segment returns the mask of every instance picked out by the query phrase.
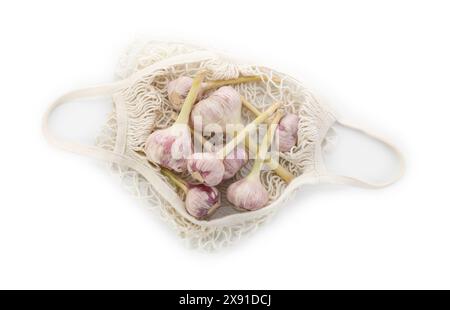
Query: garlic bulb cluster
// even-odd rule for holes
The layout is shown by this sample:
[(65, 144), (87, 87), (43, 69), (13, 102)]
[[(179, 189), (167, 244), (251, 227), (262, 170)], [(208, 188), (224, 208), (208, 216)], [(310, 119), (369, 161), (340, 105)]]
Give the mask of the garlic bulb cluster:
[[(176, 79), (169, 82), (167, 86), (167, 90), (169, 101), (174, 109), (179, 110), (185, 99), (192, 85), (193, 79), (189, 77), (185, 76), (181, 76)], [(214, 81), (202, 83), (197, 99), (201, 97), (203, 93), (211, 89), (218, 88), (222, 86), (261, 81), (263, 77), (257, 76), (248, 76), (244, 77), (240, 77), (235, 79)]]
[(244, 178), (230, 185), (227, 190), (227, 198), (236, 208), (240, 210), (253, 211), (261, 208), (265, 206), (269, 199), (269, 195), (267, 191), (260, 181), (260, 172), (263, 166), (265, 159), (274, 136), (275, 130), (274, 126), (279, 122), (282, 116), (282, 113), (278, 112), (272, 120), (271, 125), (264, 138), (260, 149), (258, 153), (253, 166), (249, 174)]
[(223, 86), (204, 99), (198, 102), (193, 109), (191, 113), (191, 121), (194, 125), (195, 128), (201, 128), (203, 132), (216, 132), (219, 130), (225, 131), (227, 125), (239, 124), (241, 121), (241, 102), (239, 93), (233, 88), (229, 86)]
[(192, 153), (192, 144), (189, 126), (188, 127), (189, 116), (196, 99), (200, 90), (201, 84), (206, 73), (201, 71), (194, 80), (184, 103), (175, 123), (170, 127), (165, 129), (157, 130), (150, 134), (146, 142), (145, 149), (147, 159), (162, 166), (179, 172), (186, 170), (186, 163), (187, 159)]
[[(167, 84), (168, 98), (174, 109), (180, 111), (173, 125), (167, 128), (156, 130), (150, 134), (146, 142), (144, 151), (148, 160), (161, 166), (161, 172), (185, 193), (185, 211), (196, 219), (207, 219), (220, 205), (221, 200), (219, 191), (215, 186), (232, 177), (247, 163), (250, 152), (257, 155), (250, 173), (246, 177), (231, 184), (226, 190), (227, 199), (237, 209), (243, 211), (257, 210), (267, 205), (270, 195), (260, 180), (260, 171), (265, 163), (288, 184), (294, 177), (288, 170), (280, 165), (276, 159), (266, 156), (276, 132), (281, 151), (290, 150), (297, 141), (298, 116), (291, 114), (284, 115), (279, 109), (282, 103), (277, 102), (262, 112), (240, 96), (236, 90), (227, 85), (259, 81), (264, 79), (258, 76), (242, 77), (232, 80), (203, 82), (206, 72), (201, 71), (193, 79), (189, 77), (180, 77)], [(206, 141), (204, 134), (222, 139), (221, 134), (230, 129), (228, 125), (232, 125), (235, 136), (224, 146), (219, 148)], [(263, 121), (271, 125), (259, 147), (250, 139), (246, 139)], [(241, 124), (241, 109), (243, 104), (257, 116), (243, 128), (238, 130), (235, 126)], [(191, 177), (200, 183), (193, 184), (184, 180), (173, 172), (185, 172), (187, 170)], [(194, 153), (192, 137), (201, 142), (206, 151)]]
[(299, 118), (296, 114), (288, 113), (281, 119), (278, 127), (276, 132), (276, 136), (278, 140), (278, 147), (281, 152), (286, 152), (290, 150), (297, 142), (298, 136), (298, 128)]
[(189, 214), (198, 219), (204, 219), (214, 213), (216, 209), (220, 206), (220, 193), (217, 188), (209, 186), (202, 184), (190, 184), (184, 181), (168, 170), (163, 168), (161, 172), (165, 175), (178, 187), (186, 194), (185, 203), (186, 210)]
[[(225, 166), (223, 160), (245, 139), (246, 135), (257, 129), (256, 126), (267, 119), (275, 110), (279, 108), (280, 103), (275, 103), (269, 108), (240, 131), (236, 137), (231, 140), (221, 149), (213, 153), (194, 153), (188, 161), (187, 164), (187, 168), (191, 175), (199, 181), (211, 186), (214, 186), (220, 183), (225, 177)], [(235, 156), (240, 155), (242, 156), (242, 152), (229, 156), (227, 163), (227, 178), (232, 177), (237, 172), (236, 167), (247, 159), (245, 154), (242, 158), (234, 158)], [(239, 159), (241, 161), (235, 161), (235, 159)], [(239, 170), (241, 166), (237, 169)]]

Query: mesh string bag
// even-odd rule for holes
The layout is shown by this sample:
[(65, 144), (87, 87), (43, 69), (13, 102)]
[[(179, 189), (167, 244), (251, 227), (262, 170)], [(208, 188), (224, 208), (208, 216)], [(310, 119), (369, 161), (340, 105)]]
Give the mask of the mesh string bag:
[[(310, 92), (297, 80), (280, 72), (262, 66), (244, 63), (210, 50), (183, 43), (139, 41), (130, 45), (121, 58), (117, 70), (118, 82), (71, 92), (58, 99), (50, 108), (44, 119), (44, 131), (50, 142), (68, 150), (105, 160), (131, 194), (142, 200), (174, 228), (177, 233), (193, 247), (208, 250), (214, 250), (228, 245), (255, 230), (264, 223), (289, 199), (306, 184), (325, 182), (342, 183), (373, 188), (389, 185), (401, 176), (402, 168), (393, 180), (379, 184), (368, 183), (351, 177), (334, 175), (327, 170), (322, 157), (323, 150), (335, 135), (331, 127), (339, 121), (334, 113), (326, 106), (318, 102)], [(167, 86), (170, 81), (182, 76), (192, 77), (203, 68), (207, 73), (206, 80), (226, 80), (244, 76), (261, 76), (263, 81), (232, 85), (244, 97), (262, 112), (275, 102), (281, 102), (284, 110), (299, 116), (297, 143), (289, 152), (278, 152), (279, 163), (296, 177), (288, 185), (273, 170), (263, 170), (259, 178), (269, 193), (269, 204), (260, 210), (248, 212), (237, 212), (223, 197), (221, 206), (213, 216), (205, 220), (197, 220), (184, 210), (183, 195), (160, 171), (159, 167), (147, 160), (144, 152), (145, 142), (152, 131), (168, 127), (173, 123), (176, 112), (168, 99)], [(56, 107), (66, 101), (90, 96), (112, 96), (113, 108), (94, 146), (89, 147), (68, 143), (53, 136), (47, 126), (49, 116)], [(228, 185), (245, 176), (254, 162), (250, 160), (233, 178), (222, 183), (218, 188), (224, 198)], [(242, 109), (242, 121), (245, 125), (255, 119), (249, 110)], [(402, 156), (393, 146), (383, 140), (397, 155)], [(187, 172), (181, 175), (185, 180), (191, 180)]]

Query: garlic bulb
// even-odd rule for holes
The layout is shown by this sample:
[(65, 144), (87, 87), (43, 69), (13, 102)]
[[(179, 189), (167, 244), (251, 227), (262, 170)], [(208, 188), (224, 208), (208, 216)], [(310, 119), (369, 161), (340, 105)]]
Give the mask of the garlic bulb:
[(253, 166), (249, 174), (244, 178), (230, 185), (227, 190), (227, 198), (237, 209), (242, 210), (253, 211), (263, 207), (268, 203), (269, 195), (265, 187), (261, 184), (260, 177), (260, 172), (262, 168), (275, 132), (274, 125), (280, 121), (282, 115), (279, 111), (272, 120), (271, 125), (264, 138), (260, 149), (258, 153)]
[(202, 72), (197, 75), (192, 84), (191, 88), (179, 114), (175, 122), (171, 127), (155, 131), (148, 137), (144, 150), (149, 161), (151, 161), (164, 167), (172, 169), (179, 172), (186, 170), (186, 160), (192, 153), (192, 143), (188, 123), (191, 110), (200, 89), (202, 80), (203, 80), (206, 73)]
[[(191, 175), (199, 181), (211, 186), (214, 186), (218, 184), (224, 179), (225, 173), (225, 167), (223, 160), (245, 139), (246, 135), (256, 129), (256, 126), (269, 117), (280, 105), (280, 103), (275, 103), (258, 117), (256, 118), (243, 129), (221, 149), (213, 153), (209, 152), (205, 153), (195, 153), (188, 159), (187, 168)], [(234, 175), (236, 171), (233, 171), (239, 163), (239, 162), (231, 164), (234, 159), (230, 157), (227, 163), (228, 170), (226, 175), (229, 179), (230, 174)], [(245, 158), (237, 158), (240, 159), (245, 161)]]
[(238, 146), (229, 154), (224, 158), (223, 163), (225, 170), (223, 176), (223, 180), (226, 180), (231, 178), (247, 163), (248, 159), (247, 153), (246, 153), (245, 149), (239, 146)]
[[(189, 77), (185, 76), (181, 76), (176, 79), (169, 82), (167, 86), (167, 89), (169, 101), (174, 109), (179, 110), (190, 89), (192, 85), (193, 79)], [(235, 79), (214, 81), (202, 83), (201, 89), (196, 100), (200, 98), (203, 93), (211, 89), (218, 88), (222, 86), (229, 85), (259, 81), (263, 79), (262, 77), (258, 76), (248, 76), (246, 77), (240, 77)]]
[(250, 178), (244, 178), (230, 185), (227, 190), (227, 198), (237, 209), (245, 211), (251, 211), (259, 209), (267, 204), (269, 199), (269, 195), (267, 191), (260, 181), (258, 175), (258, 179)]
[(217, 188), (209, 186), (202, 184), (190, 184), (184, 181), (175, 175), (167, 169), (161, 169), (161, 172), (165, 175), (178, 187), (185, 193), (185, 207), (187, 212), (194, 217), (198, 219), (203, 219), (209, 216), (214, 213), (216, 209), (220, 206), (220, 193)]
[[(244, 165), (245, 165), (248, 160), (246, 149), (241, 147), (242, 146), (237, 146), (232, 152), (225, 156), (223, 160), (224, 169), (225, 169), (223, 177), (224, 180), (228, 179), (234, 176), (240, 169)], [(216, 147), (204, 138), (198, 131), (192, 130), (193, 138), (198, 141), (203, 147), (203, 148), (208, 154), (221, 149)], [(247, 144), (248, 139), (244, 140)]]
[(145, 151), (146, 155), (149, 160), (162, 166), (178, 172), (186, 171), (187, 159), (192, 153), (192, 143), (189, 128), (185, 125), (175, 125), (165, 129), (157, 130), (150, 135), (146, 142)]
[[(224, 86), (215, 91), (208, 97), (198, 102), (193, 109), (191, 113), (191, 121), (195, 128), (201, 128), (203, 132), (212, 132), (220, 130), (225, 131), (227, 125), (237, 124), (241, 123), (241, 101), (238, 92), (233, 88), (229, 86)], [(201, 126), (196, 125), (196, 123), (201, 124)]]
[(298, 134), (298, 126), (299, 118), (296, 114), (288, 113), (281, 119), (279, 125), (277, 129), (276, 135), (278, 140), (278, 147), (281, 152), (286, 152), (290, 150), (297, 142)]
[(186, 194), (186, 199), (185, 203), (187, 212), (191, 215), (198, 219), (203, 219), (207, 217), (213, 213), (220, 205), (220, 193), (217, 188), (209, 186), (202, 184), (197, 184), (195, 185), (190, 185), (188, 190)]
[(187, 166), (188, 170), (195, 179), (199, 181), (208, 185), (213, 186), (218, 185), (222, 180), (225, 172), (225, 168), (223, 163), (221, 159), (214, 153), (204, 152), (206, 153), (195, 153), (188, 159)]
[[(193, 83), (193, 78), (182, 76), (178, 78), (169, 82), (167, 86), (168, 98), (173, 107), (179, 110), (185, 99)], [(199, 96), (201, 96), (201, 91), (199, 91)], [(197, 101), (197, 96), (196, 99)]]

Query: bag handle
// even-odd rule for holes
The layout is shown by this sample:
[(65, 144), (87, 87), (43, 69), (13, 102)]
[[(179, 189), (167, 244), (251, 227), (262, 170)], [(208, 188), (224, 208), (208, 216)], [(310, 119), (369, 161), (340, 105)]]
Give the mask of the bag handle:
[[(156, 176), (155, 172), (142, 162), (125, 154), (123, 150), (117, 150), (118, 141), (117, 140), (115, 150), (111, 151), (93, 145), (89, 145), (75, 142), (68, 141), (62, 138), (57, 137), (49, 128), (49, 119), (56, 108), (72, 100), (84, 98), (88, 98), (113, 95), (118, 86), (122, 86), (121, 82), (116, 82), (99, 86), (75, 90), (67, 93), (59, 98), (52, 104), (49, 107), (45, 113), (43, 119), (42, 128), (44, 136), (49, 143), (61, 149), (74, 153), (87, 156), (110, 163), (126, 166), (139, 172), (145, 178), (151, 181), (154, 186), (159, 188), (162, 196), (181, 213), (187, 216), (178, 196), (163, 180)], [(127, 127), (123, 122), (127, 118), (119, 117), (121, 106), (120, 102), (115, 102), (118, 118), (122, 119), (122, 124), (119, 124), (119, 127)]]
[(50, 144), (67, 151), (71, 152), (96, 158), (97, 159), (108, 160), (110, 156), (110, 152), (96, 146), (84, 145), (84, 144), (68, 141), (58, 137), (49, 129), (49, 121), (54, 111), (60, 106), (70, 101), (84, 98), (103, 97), (112, 95), (119, 85), (120, 87), (120, 82), (116, 82), (97, 86), (79, 89), (68, 92), (57, 99), (48, 107), (43, 117), (42, 128), (44, 136)]
[[(84, 98), (101, 97), (113, 95), (115, 91), (120, 89), (137, 80), (143, 76), (172, 65), (205, 61), (214, 57), (214, 54), (206, 51), (198, 51), (174, 56), (159, 61), (135, 73), (126, 79), (116, 82), (75, 90), (67, 93), (58, 98), (54, 103), (50, 105), (43, 117), (43, 123), (42, 127), (44, 135), (50, 144), (65, 150), (75, 153), (117, 163), (118, 152), (111, 152), (95, 146), (90, 146), (67, 141), (56, 137), (49, 128), (49, 120), (54, 110), (61, 105), (69, 101)], [(117, 98), (116, 107), (118, 116), (119, 127), (123, 128), (127, 120), (125, 109), (125, 105), (121, 100)], [(125, 141), (119, 141), (119, 149), (119, 153), (123, 153), (125, 145)], [(118, 139), (122, 138), (126, 135), (119, 135)]]
[[(126, 106), (121, 96), (116, 94), (119, 90), (145, 75), (169, 66), (190, 63), (206, 61), (215, 57), (215, 54), (205, 51), (199, 51), (186, 54), (177, 55), (157, 62), (135, 73), (126, 79), (120, 81), (102, 85), (74, 90), (63, 95), (51, 104), (46, 111), (43, 117), (42, 125), (43, 135), (49, 143), (61, 149), (74, 153), (87, 156), (96, 159), (125, 166), (137, 171), (153, 185), (158, 188), (161, 195), (168, 203), (176, 208), (176, 210), (196, 224), (201, 224), (201, 221), (191, 217), (186, 211), (180, 198), (148, 165), (135, 158), (125, 154), (127, 121), (126, 112)], [(115, 149), (111, 151), (92, 145), (87, 145), (75, 142), (68, 141), (57, 136), (50, 130), (49, 123), (50, 118), (55, 110), (60, 106), (72, 100), (107, 96), (112, 96), (116, 109), (118, 124)]]
[(320, 182), (325, 182), (329, 183), (349, 185), (359, 187), (373, 189), (383, 188), (392, 184), (399, 180), (403, 175), (405, 171), (405, 162), (404, 157), (397, 147), (383, 138), (373, 133), (368, 130), (352, 124), (348, 122), (340, 120), (337, 120), (336, 123), (342, 126), (358, 132), (363, 134), (370, 138), (380, 142), (390, 149), (394, 153), (398, 160), (398, 168), (396, 174), (388, 180), (380, 182), (374, 182), (360, 179), (356, 177), (338, 174), (334, 174), (324, 167), (324, 172), (319, 175)]

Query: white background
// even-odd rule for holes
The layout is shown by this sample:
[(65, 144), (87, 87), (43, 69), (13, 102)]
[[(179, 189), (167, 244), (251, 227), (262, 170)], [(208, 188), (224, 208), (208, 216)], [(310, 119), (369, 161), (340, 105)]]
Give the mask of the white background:
[[(0, 5), (0, 88), (1, 92), (0, 141), (0, 288), (81, 289), (140, 288), (157, 289), (322, 289), (387, 289), (450, 288), (450, 249), (449, 148), (450, 118), (450, 6), (445, 1), (180, 1), (3, 1)], [(320, 98), (341, 114), (387, 137), (403, 151), (407, 160), (407, 173), (401, 181), (386, 189), (373, 191), (341, 186), (307, 187), (272, 220), (255, 234), (232, 247), (213, 254), (203, 253), (187, 248), (166, 225), (127, 194), (99, 162), (50, 148), (41, 135), (40, 121), (47, 105), (58, 96), (71, 89), (113, 80), (116, 63), (121, 52), (130, 41), (142, 35), (155, 39), (183, 40), (211, 47), (276, 68), (299, 78)], [(372, 177), (393, 166), (385, 150), (348, 142), (352, 136), (342, 133), (329, 163), (345, 171)], [(109, 107), (105, 104), (68, 106), (55, 121), (74, 131), (72, 138), (89, 140), (103, 121)]]

